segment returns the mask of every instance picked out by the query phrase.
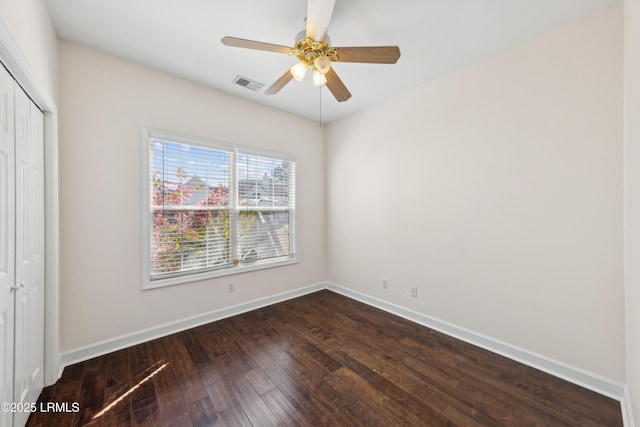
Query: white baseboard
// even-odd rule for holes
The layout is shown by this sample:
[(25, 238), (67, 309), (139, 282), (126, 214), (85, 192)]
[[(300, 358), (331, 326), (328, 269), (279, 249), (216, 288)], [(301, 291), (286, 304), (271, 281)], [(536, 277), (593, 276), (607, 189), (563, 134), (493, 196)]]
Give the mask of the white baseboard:
[(608, 397), (620, 401), (624, 427), (634, 427), (631, 405), (628, 389), (625, 385), (593, 373), (586, 371), (472, 331), (400, 306), (329, 282), (324, 282), (229, 307), (111, 339), (63, 353), (60, 359), (59, 377), (64, 367), (147, 341), (260, 308), (290, 299), (327, 289), (345, 296), (435, 330), (550, 374)]
[(61, 375), (63, 370), (67, 366), (125, 348), (168, 335), (236, 315), (318, 291), (326, 288), (326, 282), (316, 284), (239, 304), (177, 321), (168, 323), (86, 346), (62, 353), (58, 371), (58, 379)]
[(405, 308), (388, 302), (332, 283), (327, 283), (327, 289), (377, 308), (438, 331), (461, 340), (522, 363), (621, 402), (623, 402), (625, 394), (625, 385), (579, 368), (573, 367), (563, 363), (475, 332)]

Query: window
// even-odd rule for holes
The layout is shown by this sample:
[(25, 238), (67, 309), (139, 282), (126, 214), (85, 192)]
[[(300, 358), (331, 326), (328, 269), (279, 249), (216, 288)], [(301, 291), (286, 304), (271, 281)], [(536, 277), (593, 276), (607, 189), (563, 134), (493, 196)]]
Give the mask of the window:
[(144, 288), (152, 288), (297, 262), (295, 247), (295, 158), (287, 154), (267, 152), (153, 130), (143, 129), (144, 183), (144, 247), (145, 255)]

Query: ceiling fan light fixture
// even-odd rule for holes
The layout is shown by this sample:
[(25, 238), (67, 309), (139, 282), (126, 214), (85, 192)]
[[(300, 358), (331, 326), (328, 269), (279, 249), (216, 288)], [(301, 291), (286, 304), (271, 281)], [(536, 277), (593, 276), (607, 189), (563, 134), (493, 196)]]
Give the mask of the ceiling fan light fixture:
[(313, 61), (314, 67), (318, 72), (322, 74), (326, 74), (328, 72), (331, 67), (331, 60), (326, 56), (322, 54), (318, 55), (318, 57), (317, 55)]
[(317, 87), (320, 86), (325, 85), (327, 82), (326, 76), (318, 71), (314, 69), (312, 74), (313, 80), (313, 86)]
[(304, 61), (300, 61), (290, 68), (291, 75), (292, 75), (294, 79), (298, 81), (302, 81), (304, 78), (307, 72), (308, 66)]
[(398, 46), (375, 46), (331, 47), (331, 41), (327, 33), (336, 0), (307, 0), (307, 12), (310, 18), (305, 21), (305, 30), (301, 31), (296, 35), (294, 47), (290, 47), (276, 44), (225, 36), (220, 41), (226, 46), (280, 53), (296, 57), (300, 62), (288, 69), (265, 91), (265, 95), (273, 95), (277, 93), (294, 78), (301, 82), (311, 67), (313, 86), (320, 87), (325, 84), (338, 102), (344, 102), (351, 98), (351, 94), (331, 66), (331, 62), (395, 64), (400, 57), (400, 50)]

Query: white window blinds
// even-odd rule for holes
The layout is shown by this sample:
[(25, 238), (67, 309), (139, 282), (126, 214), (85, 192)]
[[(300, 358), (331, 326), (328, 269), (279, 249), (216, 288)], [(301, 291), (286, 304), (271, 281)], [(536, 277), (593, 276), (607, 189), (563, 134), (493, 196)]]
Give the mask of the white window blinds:
[(148, 140), (149, 202), (148, 227), (149, 232), (148, 249), (149, 278), (151, 282), (172, 278), (225, 270), (241, 270), (245, 267), (259, 268), (295, 258), (295, 161), (286, 155), (256, 152), (248, 149), (164, 135), (156, 136), (150, 132)]
[(255, 155), (244, 152), (239, 152), (236, 168), (237, 172), (237, 210), (238, 216), (237, 227), (238, 257), (240, 262), (249, 262), (290, 256), (292, 252), (292, 240), (291, 235), (293, 226), (294, 186), (293, 178), (295, 174), (294, 166), (292, 162), (280, 159)]

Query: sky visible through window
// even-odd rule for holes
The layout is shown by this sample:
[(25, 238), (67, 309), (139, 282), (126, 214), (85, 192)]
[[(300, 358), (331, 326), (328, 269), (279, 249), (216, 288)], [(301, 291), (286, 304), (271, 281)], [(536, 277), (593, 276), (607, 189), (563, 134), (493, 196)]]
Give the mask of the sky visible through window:
[[(152, 148), (152, 174), (156, 174), (160, 178), (167, 181), (177, 183), (184, 182), (196, 176), (210, 188), (220, 185), (229, 187), (229, 171), (231, 160), (231, 153), (219, 150), (191, 145), (187, 145), (171, 142), (156, 140), (151, 140)], [(183, 173), (182, 176), (178, 176), (181, 169)]]
[[(228, 151), (153, 139), (151, 143), (152, 155), (152, 173), (164, 180), (177, 183), (185, 182), (194, 177), (199, 177), (210, 189), (219, 185), (228, 187), (230, 183), (230, 172), (232, 153)], [(270, 159), (239, 153), (237, 159), (240, 174), (243, 179), (254, 180), (261, 180), (265, 175), (271, 176), (276, 168), (280, 167), (282, 160)], [(184, 173), (182, 177), (178, 176), (180, 170)]]

